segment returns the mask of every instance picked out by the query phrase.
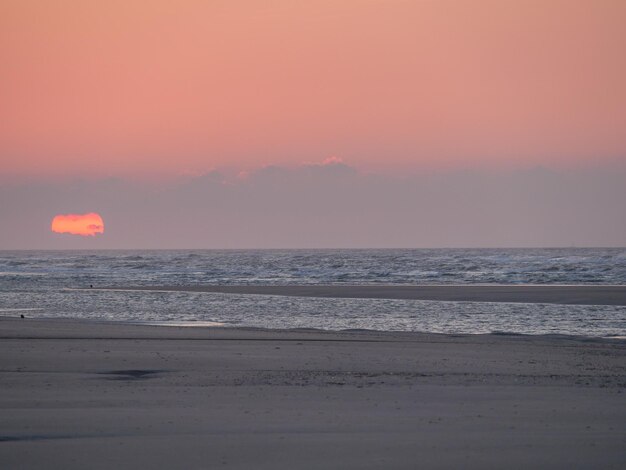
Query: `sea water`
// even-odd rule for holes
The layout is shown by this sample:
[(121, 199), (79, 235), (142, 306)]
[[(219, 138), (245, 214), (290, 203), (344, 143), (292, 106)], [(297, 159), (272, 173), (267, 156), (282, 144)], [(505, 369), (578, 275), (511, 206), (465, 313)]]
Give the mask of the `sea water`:
[(47, 251), (0, 251), (0, 315), (56, 318), (60, 317), (119, 321), (198, 324), (215, 322), (226, 325), (284, 328), (362, 329), (456, 333), (475, 333), (572, 334), (592, 336), (626, 336), (626, 307), (540, 304), (370, 299), (345, 299), (206, 293), (97, 290), (98, 287), (127, 287), (152, 285), (267, 284), (279, 285), (308, 284), (382, 284), (405, 285), (436, 284), (529, 284), (626, 285), (626, 248), (590, 249), (560, 249), (273, 250)]

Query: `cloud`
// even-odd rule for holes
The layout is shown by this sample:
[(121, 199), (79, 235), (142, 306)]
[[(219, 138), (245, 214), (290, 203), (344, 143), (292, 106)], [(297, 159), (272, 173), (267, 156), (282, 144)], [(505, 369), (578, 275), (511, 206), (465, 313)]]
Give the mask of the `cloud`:
[(342, 158), (334, 156), (330, 156), (323, 160), (321, 164), (322, 166), (333, 165), (342, 164), (344, 163)]
[(84, 236), (93, 236), (104, 233), (104, 222), (99, 214), (91, 212), (92, 213), (80, 214), (59, 214), (54, 217), (51, 224), (51, 230), (56, 233), (61, 233)]
[[(0, 183), (0, 249), (29, 248), (217, 248), (441, 247), (626, 246), (626, 215), (622, 207), (626, 194), (626, 167), (620, 166), (564, 172), (539, 168), (531, 171), (456, 171), (399, 177), (390, 175), (363, 173), (343, 162), (333, 161), (326, 165), (272, 166), (249, 172), (246, 178), (238, 178), (236, 172), (225, 171), (155, 183), (121, 179), (68, 181)], [(107, 237), (53, 237), (49, 230), (50, 214), (61, 213), (68, 207), (85, 216), (95, 206), (107, 219)], [(92, 234), (104, 225), (101, 221), (85, 222), (82, 228)], [(63, 233), (78, 232), (65, 226)]]
[(318, 174), (326, 176), (337, 176), (342, 177), (355, 175), (359, 172), (355, 168), (345, 163), (341, 157), (331, 156), (325, 159), (320, 163), (310, 163), (302, 165), (302, 169), (307, 171), (310, 174)]

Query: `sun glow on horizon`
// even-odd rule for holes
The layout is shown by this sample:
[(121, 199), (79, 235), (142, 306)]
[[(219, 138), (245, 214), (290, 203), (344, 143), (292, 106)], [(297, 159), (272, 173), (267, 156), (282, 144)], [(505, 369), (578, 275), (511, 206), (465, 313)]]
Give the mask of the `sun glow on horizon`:
[(84, 236), (93, 236), (104, 233), (104, 223), (102, 218), (98, 213), (90, 212), (92, 213), (80, 214), (60, 214), (55, 216), (52, 221), (51, 226), (52, 232)]

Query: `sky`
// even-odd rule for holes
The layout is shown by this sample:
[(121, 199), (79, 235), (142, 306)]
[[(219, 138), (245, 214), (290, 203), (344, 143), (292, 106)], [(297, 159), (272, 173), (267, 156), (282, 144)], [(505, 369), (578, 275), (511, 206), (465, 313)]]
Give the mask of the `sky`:
[[(626, 246), (626, 217), (621, 206), (626, 197), (626, 2), (619, 0), (420, 0), (208, 1), (130, 0), (105, 2), (2, 0), (0, 12), (0, 248), (142, 248), (518, 246)], [(93, 236), (52, 233), (51, 222), (56, 215), (94, 213), (102, 215), (104, 229)]]

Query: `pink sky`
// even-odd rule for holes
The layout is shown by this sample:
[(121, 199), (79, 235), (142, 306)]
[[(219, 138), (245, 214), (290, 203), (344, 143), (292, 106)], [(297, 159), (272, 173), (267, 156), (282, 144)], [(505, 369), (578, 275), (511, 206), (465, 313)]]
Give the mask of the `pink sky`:
[(219, 166), (252, 169), (270, 164), (295, 165), (336, 156), (367, 172), (396, 172), (477, 167), (513, 169), (537, 166), (569, 168), (626, 159), (626, 2), (621, 0), (425, 1), (364, 0), (292, 1), (109, 0), (105, 2), (5, 0), (0, 5), (0, 176), (122, 175), (202, 173)]

